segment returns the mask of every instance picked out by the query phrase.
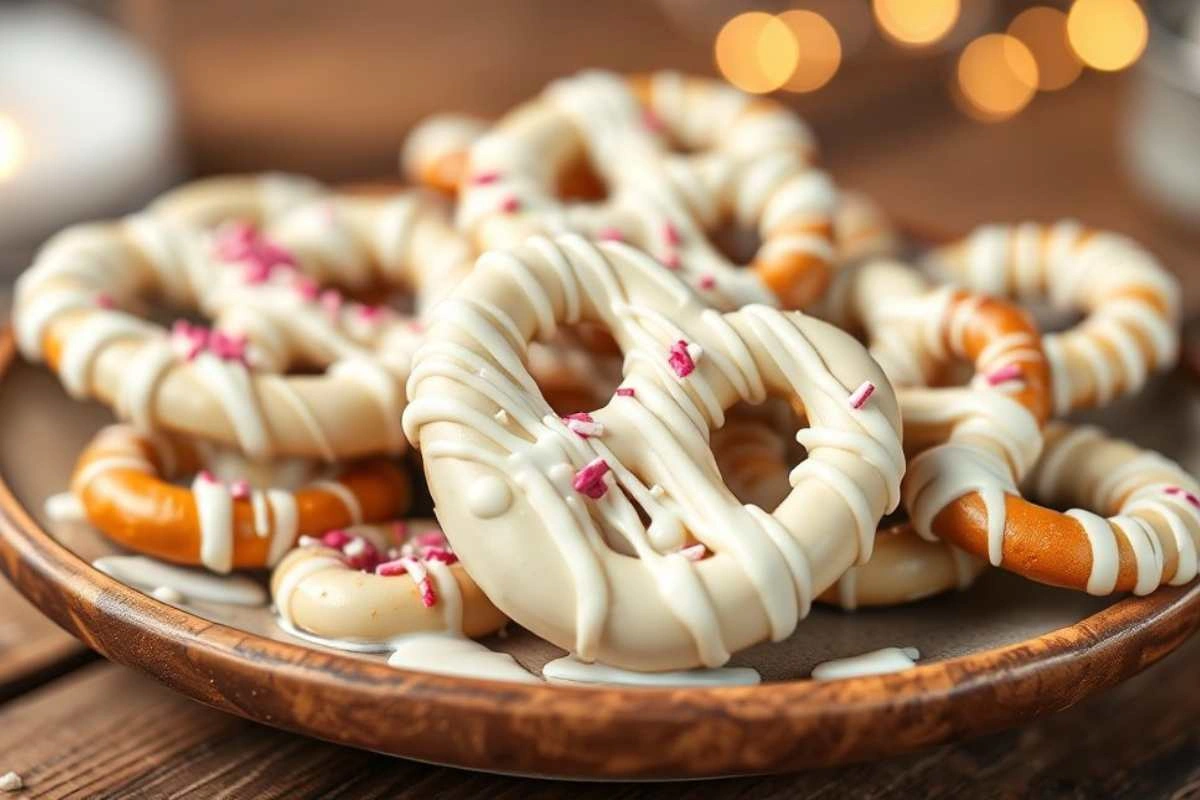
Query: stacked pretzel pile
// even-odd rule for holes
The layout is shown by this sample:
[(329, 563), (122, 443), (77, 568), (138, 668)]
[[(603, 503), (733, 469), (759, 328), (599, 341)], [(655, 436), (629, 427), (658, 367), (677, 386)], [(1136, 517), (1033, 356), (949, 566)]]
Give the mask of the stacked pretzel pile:
[[(720, 665), (741, 648), (791, 635), (815, 601), (852, 606), (899, 604), (968, 585), (989, 565), (1088, 593), (1147, 592), (1196, 577), (1200, 486), (1174, 463), (1096, 430), (1054, 420), (1133, 392), (1176, 360), (1180, 304), (1174, 279), (1133, 241), (1073, 223), (993, 225), (903, 261), (890, 225), (866, 199), (842, 192), (818, 166), (810, 130), (786, 108), (710, 81), (664, 72), (637, 79), (590, 71), (556, 82), (494, 123), (442, 116), (417, 128), (403, 151), (404, 170), (422, 189), (327, 190), (306, 179), (273, 175), (205, 180), (173, 191), (137, 215), (67, 230), (47, 243), (18, 286), (14, 321), (21, 352), (50, 366), (73, 397), (106, 402), (124, 423), (102, 430), (80, 456), (70, 485), (92, 525), (125, 549), (218, 572), (271, 569), (275, 608), (288, 630), (357, 648), (429, 630), (483, 637), (511, 620), (582, 659), (645, 672)], [(1022, 305), (1045, 302), (1082, 318), (1065, 332), (1042, 333)], [(421, 469), (438, 521), (406, 519)]]

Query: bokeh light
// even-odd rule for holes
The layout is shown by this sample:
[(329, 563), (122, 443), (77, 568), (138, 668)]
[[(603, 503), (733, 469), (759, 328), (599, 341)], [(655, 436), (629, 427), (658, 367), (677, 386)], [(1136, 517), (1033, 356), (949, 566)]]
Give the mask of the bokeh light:
[(1148, 25), (1143, 11), (1134, 0), (1076, 0), (1068, 13), (1067, 28), (1070, 45), (1086, 65), (1099, 70), (1114, 71), (1127, 67), (1136, 61), (1145, 49), (1148, 37)]
[(1032, 52), (1038, 66), (1038, 89), (1045, 91), (1056, 91), (1067, 87), (1077, 79), (1082, 71), (1082, 63), (1070, 45), (1067, 33), (1067, 15), (1061, 10), (1047, 6), (1034, 6), (1020, 13), (1009, 26), (1008, 33), (1022, 42)]
[(794, 92), (811, 92), (825, 85), (836, 73), (841, 62), (842, 50), (837, 31), (822, 15), (810, 10), (792, 10), (780, 14), (778, 18), (789, 28), (798, 46), (798, 58), (794, 69), (782, 88)]
[(745, 91), (755, 93), (766, 93), (780, 88), (796, 70), (799, 48), (790, 28), (778, 18), (764, 12), (747, 12), (731, 18), (718, 33), (715, 44), (715, 57), (718, 68), (727, 81)]
[(964, 110), (971, 116), (983, 121), (996, 122), (1009, 118), (1018, 113), (1032, 100), (1039, 82), (1037, 64), (1031, 51), (1018, 39), (1007, 34), (991, 33), (980, 37), (971, 42), (959, 56), (956, 73), (956, 94)]
[(17, 123), (11, 116), (0, 113), (0, 182), (8, 179), (15, 175), (26, 159), (27, 147), (24, 135)]
[(953, 27), (960, 13), (960, 0), (873, 0), (872, 5), (876, 20), (883, 33), (896, 42), (903, 45), (917, 47), (933, 44), (945, 36)]

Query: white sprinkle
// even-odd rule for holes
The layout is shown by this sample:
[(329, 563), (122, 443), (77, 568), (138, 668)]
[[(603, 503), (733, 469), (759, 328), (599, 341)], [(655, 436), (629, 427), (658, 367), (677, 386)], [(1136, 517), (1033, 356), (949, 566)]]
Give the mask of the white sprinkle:
[(697, 343), (688, 343), (686, 350), (693, 362), (698, 363), (703, 355), (703, 348)]
[(343, 551), (345, 555), (352, 557), (356, 557), (364, 554), (366, 550), (366, 541), (361, 537), (355, 537), (343, 547)]
[(307, 548), (310, 547), (322, 546), (323, 542), (319, 538), (305, 535), (298, 538), (298, 546)]
[(869, 381), (865, 381), (852, 393), (848, 399), (849, 405), (855, 409), (860, 409), (864, 406), (875, 391), (875, 385)]
[(7, 792), (15, 792), (20, 790), (25, 786), (20, 775), (13, 771), (10, 771), (0, 777), (0, 791)]
[(605, 430), (602, 423), (577, 419), (569, 419), (567, 422), (567, 428), (573, 432), (584, 437), (599, 436), (603, 435)]

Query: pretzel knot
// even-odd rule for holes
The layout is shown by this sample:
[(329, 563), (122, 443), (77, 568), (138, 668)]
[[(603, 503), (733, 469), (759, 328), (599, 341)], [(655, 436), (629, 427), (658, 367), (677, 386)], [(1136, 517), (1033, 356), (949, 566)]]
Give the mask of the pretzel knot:
[[(221, 574), (236, 568), (260, 568), (275, 565), (301, 537), (349, 525), (388, 519), (406, 510), (411, 495), (407, 475), (385, 459), (368, 460), (320, 478), (317, 474), (294, 490), (277, 486), (277, 478), (266, 482), (273, 488), (259, 489), (244, 477), (224, 480), (205, 469), (204, 448), (189, 440), (144, 435), (124, 424), (102, 429), (82, 451), (71, 479), (71, 491), (81, 500), (88, 520), (108, 538), (132, 550), (179, 564), (202, 565)], [(174, 477), (195, 476), (189, 488), (170, 483)]]
[[(669, 73), (629, 79), (603, 72), (586, 72), (553, 83), (543, 94), (512, 112), (471, 145), (459, 187), (458, 225), (483, 249), (517, 245), (530, 235), (575, 231), (594, 239), (620, 239), (636, 245), (685, 278), (713, 306), (729, 310), (752, 302), (800, 308), (820, 295), (831, 277), (836, 193), (826, 174), (812, 167), (813, 145), (810, 131), (783, 106), (749, 96), (718, 83)], [(713, 244), (710, 237), (730, 222), (743, 231), (756, 229), (762, 243), (747, 270), (739, 268)], [(584, 182), (603, 182), (607, 197), (570, 203), (561, 196), (577, 186), (581, 166), (595, 171)], [(419, 145), (438, 135), (462, 137), (464, 128), (441, 119), (420, 132)], [(450, 157), (424, 143), (416, 153), (439, 153), (435, 166), (411, 167), (419, 174), (442, 171)]]
[[(142, 431), (165, 429), (235, 446), (254, 459), (294, 456), (331, 460), (375, 453), (382, 449), (399, 453), (405, 446), (399, 423), (409, 359), (419, 338), (412, 321), (381, 307), (356, 302), (338, 289), (361, 292), (382, 283), (419, 289), (419, 306), (443, 292), (471, 262), (466, 243), (451, 230), (445, 213), (414, 192), (369, 197), (333, 194), (306, 180), (270, 175), (251, 178), (217, 178), (192, 184), (165, 195), (148, 210), (115, 222), (74, 227), (50, 240), (18, 283), (14, 313), (18, 342), (26, 357), (48, 361), (72, 396), (100, 398)], [(147, 302), (156, 298), (213, 320), (212, 329), (181, 319), (170, 331), (143, 318)], [(323, 375), (285, 375), (288, 367), (313, 365), (326, 369)]]
[[(500, 609), (522, 625), (583, 658), (636, 669), (662, 670), (723, 663), (735, 649), (789, 635), (814, 598), (855, 562), (868, 559), (878, 520), (896, 504), (904, 466), (896, 404), (890, 386), (861, 345), (840, 330), (802, 314), (752, 306), (726, 314), (708, 308), (648, 256), (621, 243), (590, 243), (575, 234), (552, 240), (537, 237), (515, 250), (486, 253), (453, 295), (439, 306), (431, 333), (414, 358), (404, 430), (424, 453), (426, 473), (440, 520), (467, 568)], [(774, 511), (739, 504), (724, 484), (709, 448), (710, 431), (723, 425), (726, 409), (738, 402), (761, 403), (771, 393), (802, 404), (810, 426), (796, 434), (809, 456), (790, 474), (791, 492)], [(605, 325), (624, 353), (624, 382), (605, 407), (586, 412), (586, 435), (551, 410), (523, 363), (529, 342), (553, 335), (558, 325), (586, 321)]]

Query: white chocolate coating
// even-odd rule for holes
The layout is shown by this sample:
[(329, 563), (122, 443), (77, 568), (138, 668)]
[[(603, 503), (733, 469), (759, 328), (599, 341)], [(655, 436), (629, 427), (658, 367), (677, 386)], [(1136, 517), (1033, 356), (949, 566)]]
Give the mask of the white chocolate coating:
[[(415, 358), (404, 424), (411, 440), (420, 444), (439, 519), (467, 568), (498, 607), (525, 627), (585, 659), (649, 672), (721, 665), (731, 652), (763, 639), (789, 636), (811, 601), (853, 563), (868, 558), (877, 522), (895, 502), (903, 467), (896, 412), (889, 386), (858, 344), (838, 330), (797, 313), (786, 314), (759, 306), (724, 315), (706, 308), (643, 253), (613, 242), (596, 246), (575, 235), (552, 241), (537, 238), (515, 251), (486, 253), (453, 296), (442, 303), (430, 335)], [(773, 513), (739, 504), (723, 485), (708, 447), (709, 429), (722, 425), (726, 408), (739, 400), (761, 403), (768, 391), (802, 401), (811, 425), (797, 436), (810, 455), (791, 475), (793, 490)], [(592, 414), (605, 430), (603, 436), (580, 437), (549, 409), (522, 362), (529, 340), (553, 335), (558, 323), (604, 322), (625, 353), (625, 393)], [(506, 481), (513, 498), (508, 511), (484, 521), (471, 514), (458, 495), (484, 476)], [(593, 500), (572, 486), (598, 458), (612, 471), (600, 480), (611, 489)], [(699, 357), (692, 372), (682, 377), (668, 365), (668, 349), (681, 340)], [(852, 408), (848, 397), (866, 380), (878, 388), (869, 405)], [(692, 539), (714, 555), (695, 561), (673, 554)]]
[(919, 651), (912, 647), (889, 647), (860, 655), (828, 661), (818, 665), (810, 672), (813, 680), (837, 680), (864, 676), (885, 674), (903, 671), (915, 666), (920, 657)]

